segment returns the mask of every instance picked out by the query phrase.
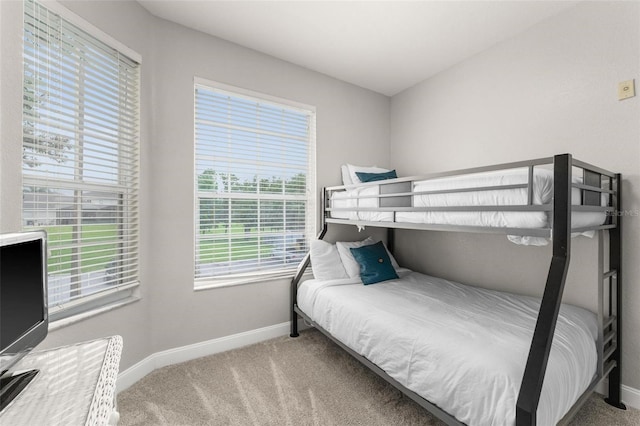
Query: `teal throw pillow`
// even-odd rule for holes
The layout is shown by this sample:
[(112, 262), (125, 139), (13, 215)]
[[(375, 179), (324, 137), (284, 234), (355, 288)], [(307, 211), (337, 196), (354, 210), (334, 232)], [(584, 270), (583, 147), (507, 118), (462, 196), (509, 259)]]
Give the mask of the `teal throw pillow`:
[(398, 178), (395, 170), (390, 171), (381, 173), (376, 173), (356, 172), (357, 177), (359, 178), (362, 183), (366, 182), (370, 182), (384, 180)]
[(360, 267), (360, 276), (364, 284), (367, 285), (398, 278), (398, 276), (391, 262), (383, 243), (379, 242), (377, 243), (357, 248), (350, 248), (352, 255)]

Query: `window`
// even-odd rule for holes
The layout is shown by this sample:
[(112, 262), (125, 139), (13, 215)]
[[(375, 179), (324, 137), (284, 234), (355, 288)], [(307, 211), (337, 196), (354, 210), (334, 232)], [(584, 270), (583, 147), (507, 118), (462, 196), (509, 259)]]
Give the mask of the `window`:
[(24, 17), (23, 162), (23, 226), (25, 230), (44, 229), (48, 234), (49, 258), (48, 262), (49, 310), (53, 320), (128, 296), (138, 283), (138, 144), (139, 62), (102, 41), (109, 37), (93, 29), (100, 39), (83, 29), (91, 27), (66, 11), (77, 25), (58, 14), (33, 1), (26, 1)]
[(195, 185), (196, 191), (195, 228), (195, 286), (200, 287), (219, 284), (229, 284), (254, 281), (291, 275), (307, 251), (308, 243), (315, 233), (315, 113), (312, 108), (209, 82), (195, 82)]

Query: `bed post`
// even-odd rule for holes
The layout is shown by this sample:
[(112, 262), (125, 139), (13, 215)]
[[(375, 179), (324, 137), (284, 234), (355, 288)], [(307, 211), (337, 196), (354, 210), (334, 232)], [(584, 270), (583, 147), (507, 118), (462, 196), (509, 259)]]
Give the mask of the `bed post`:
[(393, 228), (387, 228), (387, 248), (391, 254), (394, 254), (395, 248), (395, 229)]
[[(618, 213), (622, 211), (621, 202), (621, 174), (615, 174), (615, 199), (613, 204), (615, 208), (614, 213), (616, 216), (612, 219), (616, 222), (616, 227), (609, 230), (609, 270), (616, 271), (615, 279), (616, 287), (615, 286), (616, 298), (615, 302), (616, 310), (616, 348), (610, 359), (615, 361), (615, 366), (608, 375), (609, 387), (608, 398), (604, 399), (607, 403), (615, 407), (626, 410), (626, 406), (621, 402), (621, 340), (622, 296), (621, 292), (622, 288), (621, 257), (621, 222), (622, 217)], [(610, 305), (614, 302), (610, 300)]]
[(310, 260), (310, 255), (311, 254), (307, 253), (298, 267), (296, 274), (291, 282), (290, 293), (290, 318), (291, 322), (290, 331), (290, 337), (299, 337), (298, 328), (298, 319), (296, 311), (295, 313), (295, 308), (297, 304), (297, 290), (298, 284), (308, 265)]
[[(304, 273), (310, 262), (310, 254), (308, 251), (297, 268), (296, 273), (292, 279), (290, 289), (290, 319), (291, 323), (290, 330), (290, 337), (299, 337), (298, 328), (298, 317), (295, 311), (297, 304), (297, 293), (298, 285)], [(326, 189), (323, 188), (321, 197), (321, 230), (316, 239), (323, 239), (323, 238), (327, 231), (327, 224), (325, 219), (327, 202), (326, 198), (327, 196)]]
[(553, 248), (552, 257), (547, 279), (533, 336), (516, 405), (516, 426), (530, 426), (536, 424), (536, 415), (550, 351), (552, 343), (570, 258), (572, 159), (571, 154), (554, 155), (554, 183), (552, 240)]

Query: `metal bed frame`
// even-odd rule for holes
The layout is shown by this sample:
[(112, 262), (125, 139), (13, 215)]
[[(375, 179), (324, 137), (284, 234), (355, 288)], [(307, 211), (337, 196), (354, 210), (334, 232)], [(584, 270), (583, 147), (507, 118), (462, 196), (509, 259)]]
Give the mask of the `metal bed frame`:
[[(609, 378), (607, 403), (621, 409), (627, 409), (621, 401), (621, 310), (622, 305), (621, 234), (621, 175), (574, 159), (569, 153), (546, 158), (409, 178), (402, 178), (362, 184), (358, 186), (379, 185), (379, 208), (349, 209), (344, 210), (391, 212), (406, 211), (548, 211), (553, 220), (551, 227), (535, 229), (523, 228), (500, 228), (404, 223), (394, 222), (374, 222), (330, 218), (328, 212), (339, 210), (331, 207), (330, 192), (356, 187), (342, 186), (324, 188), (322, 196), (322, 228), (317, 238), (324, 239), (328, 223), (347, 224), (388, 228), (388, 248), (393, 251), (394, 228), (411, 229), (490, 233), (552, 237), (552, 255), (545, 287), (516, 405), (516, 426), (536, 425), (536, 414), (559, 311), (571, 253), (571, 236), (573, 232), (597, 231), (598, 237), (598, 337), (597, 341), (598, 361), (596, 375), (588, 387), (558, 424), (566, 424), (578, 411), (594, 390), (605, 378)], [(414, 182), (443, 177), (528, 167), (528, 183), (521, 185), (503, 185), (428, 192), (434, 193), (449, 193), (518, 188), (528, 188), (528, 205), (510, 206), (479, 206), (412, 208), (412, 196), (426, 192), (412, 192)], [(298, 315), (318, 329), (366, 366), (421, 406), (449, 425), (463, 425), (457, 419), (393, 379), (377, 366), (342, 343), (308, 317), (297, 305), (297, 286), (311, 260), (308, 252), (299, 265), (291, 284), (291, 337), (298, 337)], [(553, 200), (550, 205), (534, 205), (532, 200), (534, 167), (552, 164), (554, 179)], [(571, 228), (571, 212), (606, 212), (608, 218), (603, 225), (580, 228)], [(571, 205), (571, 188), (580, 189), (582, 196), (582, 205)], [(573, 168), (582, 169), (582, 184), (572, 183)], [(604, 248), (605, 230), (610, 235), (607, 253)], [(601, 206), (601, 198), (604, 193), (608, 199), (607, 206)]]

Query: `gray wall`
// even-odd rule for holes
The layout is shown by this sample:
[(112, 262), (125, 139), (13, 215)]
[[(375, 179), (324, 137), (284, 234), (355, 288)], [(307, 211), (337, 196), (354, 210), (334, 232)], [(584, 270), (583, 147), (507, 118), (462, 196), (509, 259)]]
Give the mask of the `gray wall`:
[[(152, 353), (288, 321), (288, 281), (284, 280), (199, 291), (193, 291), (194, 212), (193, 178), (193, 80), (196, 76), (316, 106), (317, 112), (317, 182), (319, 187), (340, 184), (340, 165), (346, 162), (387, 166), (389, 159), (389, 98), (251, 50), (153, 17), (133, 1), (93, 2), (62, 2), (72, 11), (142, 55), (141, 243), (141, 301), (51, 332), (41, 347), (49, 347), (112, 334), (123, 334), (125, 345), (121, 369), (129, 367)], [(0, 2), (2, 53), (2, 164), (0, 232), (20, 230), (21, 202), (21, 46), (21, 2)], [(349, 230), (350, 237), (359, 237)]]
[[(577, 158), (623, 174), (624, 208), (632, 213), (624, 218), (624, 250), (623, 383), (638, 389), (640, 381), (640, 264), (637, 260), (640, 247), (640, 96), (618, 102), (616, 89), (619, 81), (636, 78), (636, 89), (640, 80), (640, 5), (636, 2), (585, 2), (477, 55), (393, 97), (391, 101), (391, 166), (397, 168), (402, 176), (544, 157), (569, 151)], [(401, 232), (398, 238), (398, 258), (408, 267), (465, 282), (527, 294), (541, 294), (550, 256), (549, 248), (521, 247), (507, 242), (505, 237), (461, 234)], [(592, 308), (597, 281), (595, 277), (596, 242), (582, 237), (573, 239), (574, 248), (565, 300)]]

